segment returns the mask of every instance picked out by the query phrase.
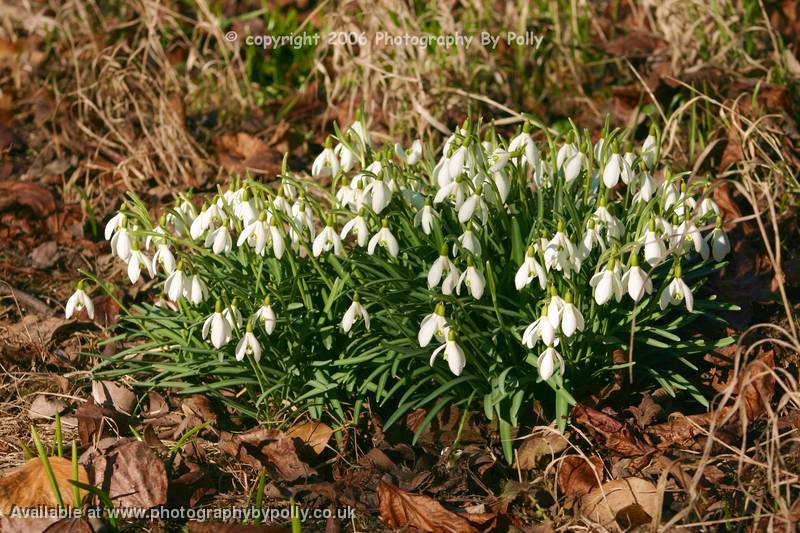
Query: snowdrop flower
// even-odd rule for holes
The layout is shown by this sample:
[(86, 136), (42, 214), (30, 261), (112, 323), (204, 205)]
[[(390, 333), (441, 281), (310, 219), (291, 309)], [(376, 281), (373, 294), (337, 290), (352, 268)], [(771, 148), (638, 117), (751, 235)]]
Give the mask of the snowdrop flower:
[(166, 222), (173, 225), (177, 234), (183, 236), (187, 235), (189, 228), (197, 217), (197, 212), (191, 200), (181, 195), (181, 201), (173, 211), (167, 213), (166, 218)]
[(600, 246), (601, 250), (605, 252), (606, 246), (604, 240), (599, 230), (596, 226), (594, 219), (588, 219), (587, 226), (580, 243), (578, 244), (577, 251), (577, 256), (580, 261), (584, 261), (588, 258), (596, 243)]
[(504, 169), (510, 159), (510, 152), (498, 147), (493, 150), (488, 159), (489, 169), (488, 169), (490, 173), (496, 173)]
[(603, 305), (609, 301), (613, 295), (617, 302), (621, 301), (623, 289), (619, 274), (615, 268), (615, 260), (613, 257), (609, 262), (606, 269), (596, 273), (590, 280), (590, 286), (594, 288), (594, 294), (595, 300), (598, 305)]
[(580, 174), (581, 170), (586, 166), (587, 162), (586, 156), (581, 152), (577, 152), (566, 160), (566, 163), (564, 167), (564, 177), (566, 182), (570, 183), (576, 179)]
[(134, 241), (128, 260), (128, 266), (127, 271), (129, 279), (133, 285), (135, 283), (140, 279), (142, 267), (146, 269), (151, 278), (154, 276), (153, 266), (151, 260), (140, 251), (137, 243)]
[(547, 317), (553, 328), (556, 329), (560, 326), (561, 318), (565, 302), (558, 294), (556, 287), (551, 287), (551, 296), (550, 301), (547, 307)]
[[(482, 249), (481, 245), (477, 237), (472, 230), (472, 224), (468, 223), (465, 230), (458, 238), (458, 243), (473, 254), (480, 257)], [(454, 256), (458, 247), (454, 244)]]
[(470, 196), (466, 199), (458, 210), (458, 219), (460, 223), (464, 223), (471, 219), (477, 209), (482, 224), (485, 224), (489, 214), (487, 205), (482, 196), (483, 194), (483, 185), (478, 185)]
[(275, 328), (277, 323), (277, 318), (271, 306), (270, 296), (266, 296), (264, 300), (263, 304), (256, 312), (254, 316), (255, 319), (263, 322), (263, 326), (267, 334), (271, 335)]
[(598, 206), (593, 215), (596, 222), (605, 227), (609, 239), (620, 239), (624, 232), (624, 226), (622, 222), (613, 215), (610, 212), (607, 207), (607, 202), (604, 196), (601, 196)]
[(241, 328), (243, 323), (243, 318), (241, 313), (238, 307), (236, 298), (234, 298), (230, 306), (223, 311), (223, 316), (228, 322), (232, 330)]
[[(496, 198), (496, 203), (501, 205), (506, 203), (511, 187), (511, 177), (506, 173), (501, 171), (493, 172), (493, 181), (496, 188), (498, 198)], [(495, 192), (494, 190), (490, 190), (491, 194)]]
[[(294, 217), (297, 216), (304, 211), (305, 203), (300, 203), (300, 199), (293, 204), (289, 202), (284, 191), (289, 189), (288, 184), (282, 184), (279, 188), (274, 198), (272, 198), (271, 205), (271, 212), (281, 212), (290, 214)], [(299, 211), (294, 210), (295, 206), (298, 206)]]
[(671, 174), (666, 170), (666, 177), (664, 182), (660, 185), (658, 190), (662, 200), (665, 212), (679, 199), (679, 191), (672, 181)]
[(335, 176), (339, 171), (339, 161), (331, 146), (331, 140), (329, 137), (326, 141), (325, 147), (321, 153), (316, 157), (312, 165), (312, 176), (316, 178), (321, 178)]
[(191, 277), (186, 288), (185, 295), (188, 301), (193, 304), (198, 304), (204, 301), (208, 296), (208, 290), (204, 281), (197, 274), (191, 275)]
[(659, 302), (661, 310), (665, 310), (668, 305), (676, 305), (684, 300), (686, 308), (689, 312), (693, 311), (693, 296), (691, 290), (682, 278), (682, 270), (680, 264), (676, 264), (674, 268), (674, 275), (673, 279), (667, 287), (665, 287), (660, 296)]
[(578, 308), (574, 305), (571, 292), (567, 292), (563, 304), (561, 314), (561, 330), (565, 337), (570, 338), (576, 331), (583, 331), (585, 327), (584, 317)]
[(406, 152), (400, 144), (395, 144), (395, 152), (400, 160), (401, 161), (410, 166), (416, 165), (421, 159), (423, 152), (423, 147), (421, 142), (419, 139), (415, 139), (412, 143), (410, 149)]
[(563, 271), (567, 276), (573, 269), (576, 271), (580, 270), (580, 263), (575, 246), (564, 233), (565, 231), (564, 223), (559, 221), (556, 234), (548, 243), (544, 251), (544, 258), (545, 266), (548, 270), (554, 268), (559, 271)]
[(543, 312), (541, 316), (527, 327), (522, 336), (522, 343), (531, 350), (540, 340), (547, 346), (551, 346), (558, 345), (559, 340), (556, 336), (556, 332), (545, 313)]
[(342, 207), (349, 206), (353, 203), (354, 199), (354, 189), (350, 186), (348, 181), (346, 177), (342, 176), (341, 181), (340, 179), (339, 187), (335, 196), (336, 200), (336, 207)]
[(466, 364), (466, 359), (463, 349), (457, 344), (455, 332), (452, 329), (447, 332), (447, 338), (446, 342), (437, 348), (432, 354), (430, 360), (430, 364), (432, 367), (437, 356), (442, 353), (445, 360), (446, 360), (451, 371), (454, 375), (459, 376)]
[(707, 196), (701, 200), (699, 205), (700, 217), (705, 217), (710, 214), (717, 216), (721, 214), (720, 208), (719, 207), (714, 200)]
[(539, 152), (529, 133), (530, 128), (530, 124), (526, 122), (521, 133), (511, 140), (508, 151), (513, 153), (521, 150), (522, 156), (522, 160), (532, 167), (539, 161), (540, 157)]
[(447, 167), (447, 172), (451, 179), (454, 179), (462, 174), (467, 163), (467, 154), (468, 156), (467, 146), (462, 145), (462, 146), (458, 148), (448, 160)]
[(651, 175), (648, 171), (644, 170), (639, 175), (636, 184), (637, 189), (632, 198), (633, 203), (638, 203), (642, 202), (646, 203), (651, 200), (656, 189), (654, 181)]
[(415, 227), (420, 225), (425, 235), (430, 235), (432, 231), (434, 217), (436, 214), (432, 207), (430, 198), (426, 198), (424, 206), (415, 214), (414, 223)]
[(204, 205), (199, 214), (192, 222), (189, 229), (189, 234), (192, 239), (195, 240), (199, 239), (208, 228), (209, 224), (211, 223), (211, 219), (207, 216), (208, 206)]
[(438, 285), (444, 274), (448, 274), (452, 271), (457, 271), (457, 268), (453, 262), (449, 259), (447, 246), (443, 245), (440, 251), (439, 257), (434, 261), (427, 275), (428, 288), (430, 289)]
[(334, 149), (334, 154), (338, 159), (340, 168), (344, 172), (349, 172), (354, 166), (357, 160), (356, 154), (343, 144), (338, 144)]
[(215, 348), (219, 349), (228, 343), (231, 339), (232, 332), (230, 324), (224, 317), (222, 311), (222, 302), (216, 301), (215, 312), (210, 315), (204, 322), (202, 330), (202, 339), (210, 339), (211, 343)]
[[(296, 201), (290, 208), (287, 204), (287, 212), (291, 213), (292, 220), (299, 231), (303, 232), (303, 229), (307, 229), (310, 236), (313, 239), (316, 233), (313, 217), (313, 211), (310, 205), (302, 198)], [(291, 229), (294, 233), (294, 228)]]
[(85, 308), (90, 319), (94, 319), (94, 306), (91, 299), (84, 290), (84, 285), (83, 281), (79, 281), (74, 292), (67, 301), (65, 309), (65, 315), (66, 319), (71, 318), (76, 313)]
[(382, 177), (378, 177), (370, 182), (363, 190), (364, 199), (369, 199), (372, 210), (377, 214), (378, 214), (389, 205), (392, 199), (392, 191), (386, 182)]
[(240, 247), (246, 243), (253, 248), (256, 254), (260, 255), (264, 255), (267, 242), (270, 236), (270, 225), (267, 221), (267, 216), (266, 212), (262, 212), (257, 218), (249, 224), (245, 226), (237, 240), (237, 246)]
[(106, 240), (110, 240), (113, 236), (116, 231), (122, 228), (127, 227), (127, 218), (124, 212), (121, 210), (113, 216), (107, 223), (104, 230), (104, 235)]
[(517, 290), (521, 290), (526, 286), (530, 284), (534, 277), (538, 278), (540, 288), (544, 289), (546, 285), (546, 274), (545, 270), (536, 260), (534, 246), (529, 246), (527, 250), (526, 256), (517, 272), (515, 276), (515, 286)]
[(187, 291), (189, 288), (190, 281), (183, 271), (180, 263), (172, 273), (171, 272), (165, 281), (163, 289), (169, 300), (176, 303)]
[(343, 253), (343, 248), (340, 236), (337, 233), (332, 226), (332, 217), (329, 217), (327, 225), (325, 227), (314, 240), (312, 246), (312, 252), (315, 257), (319, 257), (323, 251), (327, 252), (333, 249), (335, 255), (340, 257)]
[(261, 347), (253, 332), (253, 324), (248, 322), (245, 334), (239, 342), (236, 348), (235, 355), (237, 361), (243, 361), (246, 355), (251, 355), (256, 362), (259, 362), (261, 357)]
[(159, 265), (163, 268), (165, 275), (169, 275), (174, 271), (176, 262), (175, 258), (166, 242), (161, 242), (157, 247), (157, 249), (152, 259), (152, 264), (150, 270), (152, 272), (156, 272)]
[(680, 246), (682, 250), (687, 250), (693, 248), (696, 252), (700, 254), (703, 260), (708, 259), (710, 251), (708, 244), (702, 237), (701, 233), (694, 223), (689, 220), (685, 219), (678, 227), (674, 234), (677, 240), (672, 246)]
[(636, 155), (630, 151), (631, 149), (629, 146), (622, 158), (620, 177), (626, 185), (630, 185), (636, 178), (636, 173), (633, 171)]
[(631, 256), (631, 266), (624, 274), (621, 281), (623, 288), (628, 294), (634, 302), (638, 302), (643, 297), (644, 293), (651, 294), (653, 290), (652, 281), (646, 272), (640, 267), (637, 254), (634, 252)]
[(221, 226), (208, 233), (204, 244), (206, 247), (211, 246), (213, 252), (218, 255), (225, 253), (229, 253), (231, 251), (233, 243), (231, 235), (227, 225), (221, 225)]
[(253, 198), (250, 197), (250, 193), (248, 188), (244, 187), (241, 190), (241, 195), (231, 204), (234, 215), (246, 226), (258, 218), (255, 206)]
[(460, 209), (470, 191), (467, 183), (460, 174), (454, 180), (441, 187), (437, 192), (432, 203), (437, 204), (442, 202), (447, 198), (452, 197), (455, 205), (456, 209)]
[(653, 167), (655, 160), (656, 153), (658, 148), (656, 138), (654, 134), (655, 132), (654, 127), (651, 127), (648, 135), (644, 141), (641, 148), (641, 156), (643, 160), (649, 168)]
[(355, 233), (357, 240), (357, 244), (362, 247), (366, 246), (369, 233), (367, 225), (363, 215), (363, 208), (358, 214), (343, 226), (340, 236), (344, 241), (351, 232), (351, 231)]
[(461, 290), (462, 284), (465, 284), (470, 294), (477, 300), (481, 298), (483, 294), (485, 286), (485, 279), (482, 273), (476, 269), (471, 255), (467, 260), (467, 269), (460, 275), (456, 289), (457, 294), (461, 295)]
[(642, 242), (644, 245), (644, 253), (646, 262), (652, 267), (654, 267), (664, 261), (667, 255), (667, 251), (663, 239), (658, 236), (655, 231), (655, 219), (650, 219), (648, 230), (647, 230), (642, 238)]
[(389, 229), (388, 219), (382, 219), (382, 227), (370, 240), (368, 246), (368, 254), (373, 255), (378, 245), (387, 249), (387, 250), (392, 257), (397, 257), (399, 250), (399, 246), (398, 242)]
[(115, 255), (124, 261), (128, 261), (130, 257), (132, 248), (132, 240), (129, 234), (127, 226), (127, 220), (122, 220), (114, 232), (111, 238), (110, 245), (112, 254)]
[(540, 377), (546, 382), (557, 371), (562, 375), (564, 371), (564, 362), (562, 357), (556, 349), (552, 346), (548, 346), (539, 356), (537, 360), (537, 364)]
[(418, 341), (421, 347), (427, 346), (434, 337), (441, 343), (445, 342), (446, 337), (449, 329), (447, 325), (447, 321), (444, 315), (445, 311), (443, 303), (438, 303), (433, 313), (426, 315), (420, 323), (420, 329), (418, 333)]
[(567, 132), (566, 143), (559, 148), (556, 158), (556, 164), (557, 168), (561, 169), (566, 161), (570, 158), (579, 153), (578, 147), (573, 141), (573, 131)]
[(727, 254), (731, 251), (731, 245), (727, 235), (722, 227), (722, 219), (718, 215), (716, 222), (716, 226), (708, 236), (707, 238), (711, 245), (711, 250), (714, 260), (718, 262), (722, 261)]
[(344, 314), (341, 324), (344, 332), (348, 333), (351, 329), (356, 319), (363, 318), (366, 331), (370, 329), (370, 318), (368, 312), (360, 302), (360, 298), (357, 292), (354, 293), (351, 305)]

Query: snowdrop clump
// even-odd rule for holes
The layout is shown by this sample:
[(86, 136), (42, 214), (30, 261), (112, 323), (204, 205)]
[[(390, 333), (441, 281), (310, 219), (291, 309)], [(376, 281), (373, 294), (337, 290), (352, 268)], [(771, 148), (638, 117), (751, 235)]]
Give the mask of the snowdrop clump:
[[(658, 370), (666, 354), (695, 353), (708, 347), (708, 341), (679, 337), (690, 321), (725, 307), (702, 290), (703, 280), (720, 267), (731, 246), (707, 182), (659, 166), (659, 141), (655, 129), (637, 146), (628, 132), (604, 130), (596, 142), (575, 128), (558, 140), (526, 125), (508, 140), (492, 128), (466, 122), (447, 139), (438, 155), (420, 141), (375, 146), (362, 119), (329, 139), (310, 167), (311, 179), (296, 178), (285, 168), (274, 183), (243, 179), (201, 202), (183, 194), (155, 225), (143, 204), (133, 196), (104, 228), (113, 253), (124, 262), (131, 283), (154, 277), (161, 302), (128, 313), (128, 332), (151, 341), (144, 362), (157, 355), (200, 369), (194, 378), (214, 392), (228, 389), (266, 411), (273, 395), (300, 402), (317, 415), (327, 412), (346, 419), (345, 404), (358, 411), (366, 398), (396, 407), (391, 422), (415, 407), (467, 403), (477, 392), (489, 417), (497, 415), (503, 429), (517, 424), (520, 409), (541, 394), (542, 384), (555, 392), (556, 414), (562, 427), (574, 392), (594, 387), (615, 369), (610, 352), (633, 349), (636, 374), (655, 379), (670, 392), (685, 390), (702, 397), (678, 372)], [(67, 306), (68, 314), (92, 305), (81, 284)], [(112, 362), (143, 373), (150, 368), (121, 355)]]

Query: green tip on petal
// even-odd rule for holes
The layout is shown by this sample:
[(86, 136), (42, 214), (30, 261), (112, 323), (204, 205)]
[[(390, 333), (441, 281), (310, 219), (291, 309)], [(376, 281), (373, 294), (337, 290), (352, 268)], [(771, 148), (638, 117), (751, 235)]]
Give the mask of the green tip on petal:
[(447, 340), (450, 341), (455, 341), (456, 339), (456, 334), (453, 328), (450, 328), (448, 332), (448, 335)]
[(679, 261), (677, 259), (674, 268), (674, 277), (677, 278), (681, 278), (682, 276), (682, 267)]
[(358, 302), (360, 301), (360, 297), (358, 292), (356, 290), (353, 295), (352, 300), (354, 302)]
[(607, 266), (607, 270), (612, 271), (614, 270), (615, 265), (615, 261), (616, 261), (614, 257), (612, 257), (609, 261)]
[(447, 257), (449, 252), (448, 251), (448, 245), (446, 244), (442, 244), (440, 248), (440, 256), (444, 256)]
[(467, 267), (474, 267), (474, 261), (471, 255), (467, 257)]
[(223, 305), (221, 301), (220, 300), (216, 300), (215, 307), (215, 312), (217, 313), (221, 313), (223, 309)]
[(331, 138), (330, 136), (326, 138), (325, 143), (325, 147), (326, 149), (330, 149), (332, 146), (332, 136)]
[(631, 253), (629, 262), (631, 267), (638, 267), (639, 265), (638, 255), (635, 253)]
[(569, 291), (566, 292), (564, 299), (566, 303), (573, 303), (573, 297), (571, 292)]
[(654, 233), (656, 226), (656, 222), (654, 218), (651, 218), (649, 221), (648, 225), (649, 231), (653, 231)]
[(76, 290), (84, 290), (84, 280), (79, 280), (76, 285)]
[(572, 144), (574, 140), (574, 132), (571, 130), (567, 132), (565, 140), (566, 144)]
[(527, 256), (530, 257), (534, 257), (535, 255), (535, 251), (534, 246), (530, 245), (527, 249)]
[(441, 302), (436, 305), (434, 312), (436, 314), (439, 316), (444, 316), (445, 314), (445, 308), (444, 303)]
[(563, 221), (564, 220), (559, 220), (557, 226), (557, 232), (563, 233), (565, 230), (565, 225)]
[(246, 328), (246, 332), (248, 333), (252, 333), (253, 331), (253, 326), (252, 321), (248, 321)]
[(551, 296), (558, 296), (558, 291), (556, 287), (555, 286), (551, 286), (550, 291)]
[(715, 226), (717, 229), (721, 229), (723, 224), (723, 221), (722, 216), (718, 215), (717, 214), (715, 222)]
[(432, 206), (432, 200), (430, 196), (429, 196), (425, 198), (424, 206)]
[(523, 133), (530, 133), (532, 126), (530, 122), (531, 121), (526, 120), (523, 125)]
[(388, 228), (389, 226), (389, 222), (388, 218), (383, 218), (381, 224), (383, 229), (384, 228)]
[(271, 299), (269, 295), (266, 295), (264, 298), (263, 302), (264, 306), (270, 306), (271, 304)]

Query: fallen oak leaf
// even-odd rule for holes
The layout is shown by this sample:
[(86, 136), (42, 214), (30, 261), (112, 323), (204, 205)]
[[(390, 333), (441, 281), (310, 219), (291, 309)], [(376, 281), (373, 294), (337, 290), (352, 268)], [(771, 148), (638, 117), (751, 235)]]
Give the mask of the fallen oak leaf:
[(221, 434), (218, 445), (221, 451), (258, 469), (266, 467), (272, 477), (279, 477), (287, 481), (294, 481), (302, 477), (306, 478), (316, 474), (315, 470), (299, 459), (293, 439), (286, 434), (275, 430), (257, 429), (247, 433), (235, 435), (225, 432)]
[(616, 521), (617, 525), (625, 530), (648, 523), (658, 514), (658, 496), (656, 487), (652, 482), (639, 478), (632, 477), (624, 479), (609, 481), (596, 488), (581, 498), (580, 514), (586, 518), (607, 527), (612, 526)]
[[(56, 508), (58, 503), (46, 471), (39, 458), (37, 457), (30, 460), (21, 467), (4, 476), (0, 481), (0, 514), (9, 514), (13, 507), (27, 508), (42, 506)], [(72, 506), (74, 485), (69, 481), (74, 479), (72, 463), (67, 459), (59, 457), (48, 457), (49, 462), (64, 505)], [(79, 464), (78, 479), (81, 483), (88, 483), (87, 471)], [(85, 493), (84, 489), (80, 490), (81, 499)]]
[(525, 439), (517, 452), (516, 465), (520, 470), (530, 470), (535, 468), (542, 457), (548, 456), (552, 457), (566, 449), (569, 445), (568, 437), (550, 429), (547, 433), (540, 435), (534, 435)]
[(437, 501), (427, 496), (407, 492), (381, 480), (376, 487), (379, 501), (379, 511), (382, 520), (391, 528), (404, 528), (409, 526), (433, 533), (478, 533), (478, 529), (473, 526), (467, 518), (446, 509)]
[(305, 444), (312, 448), (317, 455), (321, 454), (325, 449), (330, 439), (334, 432), (327, 424), (320, 422), (312, 421), (308, 421), (291, 427), (286, 433), (290, 438), (298, 438)]
[(559, 466), (557, 479), (560, 490), (565, 496), (569, 500), (579, 497), (590, 492), (594, 489), (600, 486), (603, 480), (603, 464), (599, 457), (593, 456), (586, 458), (576, 455), (573, 455), (562, 458)]

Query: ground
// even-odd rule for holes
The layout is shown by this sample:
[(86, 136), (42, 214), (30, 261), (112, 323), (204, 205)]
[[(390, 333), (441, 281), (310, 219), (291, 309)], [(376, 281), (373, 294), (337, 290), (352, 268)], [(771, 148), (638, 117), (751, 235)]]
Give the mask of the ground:
[[(626, 528), (789, 531), (800, 519), (798, 349), (800, 278), (798, 207), (800, 156), (800, 6), (796, 1), (536, 2), (461, 2), (434, 7), (396, 2), (138, 2), (36, 1), (0, 7), (0, 470), (6, 476), (26, 461), (34, 426), (47, 447), (54, 444), (57, 412), (65, 444), (75, 440), (90, 478), (115, 464), (104, 488), (119, 506), (188, 505), (210, 509), (262, 503), (286, 510), (291, 496), (305, 509), (354, 508), (354, 515), (309, 520), (303, 530), (537, 531)], [(630, 383), (622, 372), (614, 384), (578, 400), (567, 434), (559, 435), (532, 405), (530, 420), (516, 432), (517, 455), (513, 466), (503, 461), (497, 431), (477, 413), (441, 412), (413, 446), (411, 435), (426, 413), (416, 412), (384, 434), (382, 416), (367, 409), (339, 436), (299, 412), (279, 430), (261, 427), (200, 396), (129, 388), (130, 376), (93, 383), (93, 365), (120, 347), (111, 337), (118, 310), (113, 298), (96, 293), (96, 320), (64, 319), (64, 305), (83, 269), (111, 282), (109, 292), (129, 303), (149, 298), (147, 285), (130, 289), (101, 232), (127, 192), (135, 192), (154, 210), (172, 200), (175, 191), (192, 188), (201, 195), (245, 172), (269, 182), (288, 152), (291, 170), (305, 171), (335, 122), (350, 123), (359, 107), (366, 109), (373, 130), (383, 137), (441, 139), (469, 114), (480, 114), (512, 132), (528, 113), (538, 124), (557, 129), (570, 119), (596, 136), (606, 120), (646, 136), (646, 117), (661, 122), (664, 158), (673, 166), (712, 180), (734, 247), (731, 262), (712, 283), (720, 298), (742, 308), (725, 316), (738, 344), (706, 354), (694, 379), (716, 395), (709, 409), (670, 396), (653, 384)], [(501, 35), (496, 45), (426, 49), (357, 44), (378, 34)], [(246, 35), (302, 34), (323, 36), (318, 44), (267, 51), (246, 41)], [(9, 476), (0, 485), (0, 505), (48, 492)], [(186, 519), (146, 521), (127, 517), (122, 529), (180, 530)], [(251, 531), (289, 530), (286, 517), (276, 517)], [(507, 40), (509, 30), (541, 37), (521, 46)], [(191, 521), (189, 530), (220, 530), (215, 526)], [(93, 521), (60, 527), (98, 527)]]

